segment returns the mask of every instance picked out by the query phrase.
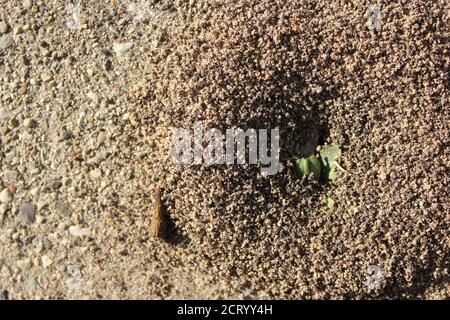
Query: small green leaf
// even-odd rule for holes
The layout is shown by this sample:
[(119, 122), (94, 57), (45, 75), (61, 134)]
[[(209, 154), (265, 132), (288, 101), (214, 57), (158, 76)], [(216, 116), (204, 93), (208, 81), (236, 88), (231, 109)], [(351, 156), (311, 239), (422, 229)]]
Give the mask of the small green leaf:
[(324, 165), (333, 165), (341, 155), (341, 151), (339, 147), (333, 144), (329, 145), (327, 145), (321, 150), (320, 155), (320, 156)]
[(299, 173), (301, 176), (313, 173), (316, 179), (319, 179), (321, 170), (321, 166), (320, 162), (316, 157), (312, 156), (311, 157), (305, 158), (300, 159), (296, 161), (296, 168)]
[(322, 161), (323, 167), (323, 172), (322, 179), (327, 182), (331, 181), (335, 179), (337, 174), (337, 169), (341, 169), (340, 165), (337, 163), (337, 159), (341, 156), (341, 151), (339, 147), (333, 144), (327, 145), (320, 151), (320, 157)]

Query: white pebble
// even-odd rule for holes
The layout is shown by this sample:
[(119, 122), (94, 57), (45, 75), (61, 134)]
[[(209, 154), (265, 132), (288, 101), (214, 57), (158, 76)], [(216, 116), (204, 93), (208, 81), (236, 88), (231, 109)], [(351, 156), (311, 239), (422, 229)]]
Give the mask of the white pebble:
[(43, 267), (47, 268), (48, 267), (52, 265), (53, 264), (53, 260), (49, 257), (45, 255), (41, 257), (41, 259)]
[(117, 55), (121, 55), (128, 51), (129, 50), (134, 46), (134, 44), (130, 42), (126, 43), (113, 43), (113, 50)]
[(7, 188), (5, 188), (0, 194), (0, 202), (3, 203), (8, 203), (12, 201), (13, 200), (13, 196), (9, 189)]
[(78, 226), (70, 226), (69, 228), (69, 232), (72, 236), (77, 237), (89, 236), (90, 235), (90, 231), (86, 228), (82, 228)]

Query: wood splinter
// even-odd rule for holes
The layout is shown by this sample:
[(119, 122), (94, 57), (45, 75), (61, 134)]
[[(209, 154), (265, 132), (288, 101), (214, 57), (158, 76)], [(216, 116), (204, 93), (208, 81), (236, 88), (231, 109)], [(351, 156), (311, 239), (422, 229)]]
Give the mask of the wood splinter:
[(155, 193), (154, 198), (155, 202), (153, 211), (153, 215), (151, 225), (151, 236), (157, 238), (162, 238), (163, 236), (164, 218), (162, 211), (161, 204), (161, 191), (159, 186), (158, 185), (155, 189)]

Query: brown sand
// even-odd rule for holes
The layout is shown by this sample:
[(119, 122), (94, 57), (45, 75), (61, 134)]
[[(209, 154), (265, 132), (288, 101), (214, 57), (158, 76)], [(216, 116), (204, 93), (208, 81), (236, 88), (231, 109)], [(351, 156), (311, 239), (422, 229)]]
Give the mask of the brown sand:
[[(160, 71), (151, 106), (159, 111), (158, 125), (191, 128), (194, 120), (202, 120), (206, 127), (281, 128), (282, 160), (287, 166), (283, 173), (270, 177), (260, 176), (258, 167), (197, 166), (177, 168), (166, 162), (162, 171), (159, 162), (153, 172), (165, 190), (164, 198), (176, 230), (185, 238), (183, 256), (195, 257), (197, 270), (223, 278), (236, 280), (252, 292), (280, 298), (305, 298), (418, 297), (435, 288), (448, 296), (449, 231), (448, 183), (448, 26), (444, 2), (417, 1), (403, 5), (385, 2), (379, 4), (383, 9), (382, 28), (371, 31), (367, 28), (364, 2), (271, 1), (262, 1), (241, 1), (200, 2), (180, 38), (175, 38), (173, 51)], [(318, 144), (332, 141), (343, 148), (344, 164), (354, 174), (340, 177), (335, 183), (326, 186), (299, 179), (293, 172), (293, 158), (308, 155)], [(366, 283), (368, 265), (380, 266), (383, 277), (381, 289), (368, 295)], [(322, 203), (327, 196), (335, 200), (336, 207), (327, 211)], [(156, 134), (155, 145), (161, 142), (160, 136)]]

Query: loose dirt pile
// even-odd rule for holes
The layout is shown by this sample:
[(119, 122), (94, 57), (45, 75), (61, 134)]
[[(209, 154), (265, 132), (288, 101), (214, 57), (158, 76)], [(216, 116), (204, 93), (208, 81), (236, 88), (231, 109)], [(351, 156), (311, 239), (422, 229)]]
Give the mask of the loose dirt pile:
[[(68, 90), (39, 89), (39, 83), (30, 85), (35, 92), (50, 92), (71, 102), (67, 110), (61, 110), (50, 122), (63, 123), (70, 134), (49, 144), (46, 139), (54, 130), (43, 115), (27, 128), (44, 149), (60, 150), (53, 155), (70, 154), (68, 161), (46, 166), (42, 156), (32, 156), (41, 169), (30, 183), (33, 169), (11, 159), (28, 158), (29, 146), (16, 140), (22, 129), (5, 125), (2, 181), (5, 188), (17, 187), (12, 201), (5, 201), (0, 253), (1, 287), (14, 297), (201, 298), (353, 298), (402, 297), (449, 298), (449, 139), (448, 6), (445, 1), (377, 2), (375, 7), (364, 1), (302, 1), (274, 0), (244, 1), (180, 1), (160, 1), (149, 6), (152, 16), (131, 29), (132, 21), (106, 17), (123, 9), (112, 4), (82, 30), (101, 30), (102, 39), (86, 35), (85, 39), (98, 39), (92, 50), (84, 54), (78, 31), (69, 31), (73, 43), (62, 46), (63, 55), (75, 56), (57, 79), (63, 82), (91, 70), (91, 78)], [(262, 175), (260, 165), (209, 165), (177, 166), (170, 159), (172, 128), (191, 129), (195, 121), (202, 121), (205, 128), (280, 129), (282, 172), (272, 176)], [(342, 150), (341, 165), (352, 173), (340, 175), (329, 185), (295, 175), (295, 159), (313, 154), (324, 143), (336, 143)], [(162, 188), (162, 200), (170, 220), (165, 241), (150, 238), (152, 192), (157, 184)], [(22, 120), (32, 97), (16, 103), (4, 98), (2, 108)], [(24, 225), (17, 220), (29, 217), (24, 201), (32, 202), (45, 219)], [(87, 92), (92, 99), (97, 93), (99, 102), (77, 107), (76, 101)], [(116, 54), (95, 55), (100, 48), (109, 46), (114, 40)], [(47, 235), (53, 245), (39, 251), (35, 248)], [(7, 65), (16, 57), (12, 49), (0, 56)], [(57, 54), (54, 62), (43, 59), (39, 65), (60, 68)], [(50, 47), (63, 40), (50, 32)], [(368, 277), (376, 280), (376, 290), (368, 291)], [(45, 196), (39, 195), (28, 196), (38, 185)], [(80, 129), (78, 116), (81, 111), (87, 114)], [(105, 67), (97, 80), (96, 64)], [(53, 12), (42, 4), (38, 13)], [(335, 202), (331, 208), (325, 204), (327, 197)], [(129, 49), (139, 51), (124, 59)]]
[[(175, 44), (170, 61), (159, 74), (154, 107), (162, 114), (159, 122), (162, 127), (174, 126), (191, 129), (195, 121), (204, 121), (206, 128), (279, 128), (286, 170), (273, 177), (260, 176), (258, 167), (194, 166), (180, 169), (167, 164), (163, 174), (159, 165), (153, 175), (166, 174), (159, 183), (165, 187), (166, 204), (176, 227), (188, 241), (188, 246), (204, 259), (205, 270), (221, 277), (239, 278), (250, 288), (261, 290), (278, 297), (365, 297), (368, 265), (378, 265), (386, 279), (376, 295), (394, 296), (422, 294), (431, 284), (445, 284), (448, 276), (448, 200), (446, 202), (448, 114), (445, 108), (448, 103), (446, 64), (444, 5), (383, 5), (383, 27), (369, 31), (363, 2), (354, 5), (283, 1), (222, 1), (218, 3), (200, 3), (198, 11)], [(294, 173), (292, 160), (313, 153), (316, 146), (325, 141), (336, 142), (344, 149), (345, 164), (353, 173), (330, 185), (319, 185), (299, 179)], [(337, 202), (333, 210), (326, 210), (323, 202), (327, 196)], [(302, 144), (308, 148), (299, 152), (285, 152), (301, 149)]]

